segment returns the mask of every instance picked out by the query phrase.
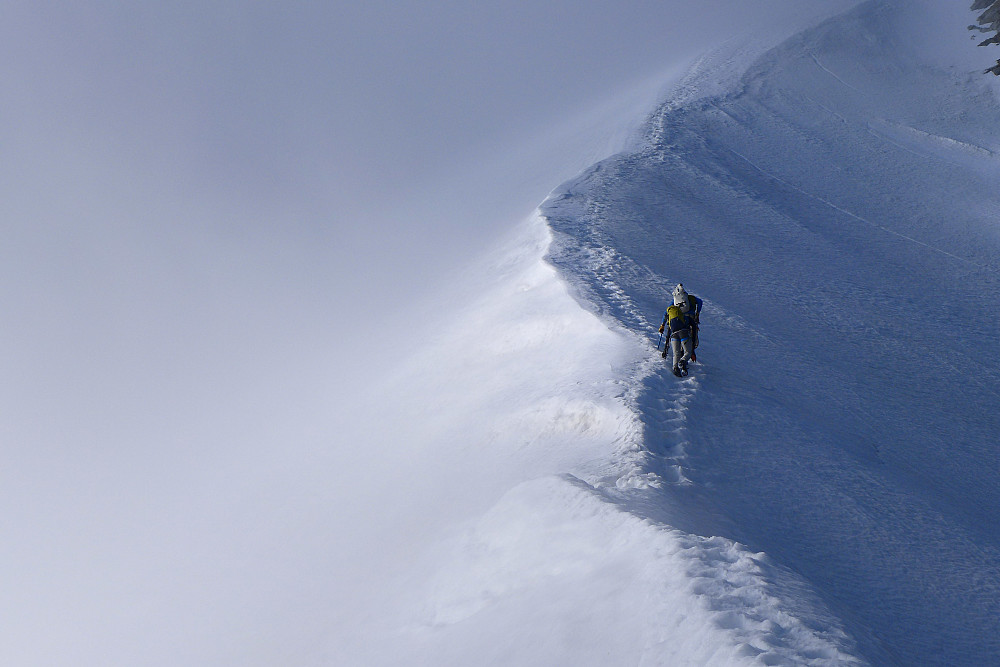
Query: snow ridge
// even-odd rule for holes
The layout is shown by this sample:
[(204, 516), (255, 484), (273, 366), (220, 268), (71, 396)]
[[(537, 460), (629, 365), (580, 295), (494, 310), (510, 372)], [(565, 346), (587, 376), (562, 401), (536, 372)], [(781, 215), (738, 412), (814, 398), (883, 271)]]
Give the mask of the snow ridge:
[[(696, 592), (711, 609), (738, 615), (731, 640), (744, 647), (781, 644), (782, 651), (743, 655), (763, 664), (843, 663), (965, 665), (1000, 664), (1000, 535), (992, 508), (1000, 507), (1000, 456), (994, 444), (1000, 421), (999, 369), (990, 360), (1000, 356), (996, 211), (1000, 209), (995, 141), (1000, 106), (980, 78), (925, 63), (911, 31), (920, 20), (900, 21), (896, 4), (870, 2), (796, 36), (754, 62), (739, 79), (704, 86), (705, 68), (649, 119), (643, 147), (602, 161), (552, 194), (541, 210), (554, 234), (548, 257), (583, 305), (648, 354), (629, 379), (625, 400), (643, 424), (641, 442), (619, 450), (613, 471), (587, 478), (588, 484), (625, 511), (677, 535), (705, 562), (720, 566), (719, 549), (768, 566), (744, 569), (747, 579), (731, 578), (723, 565)], [(677, 382), (652, 348), (670, 289), (678, 281), (706, 300), (699, 361), (690, 377)], [(763, 617), (749, 599), (764, 600), (801, 621), (802, 635), (746, 619)], [(838, 657), (816, 657), (815, 641)]]

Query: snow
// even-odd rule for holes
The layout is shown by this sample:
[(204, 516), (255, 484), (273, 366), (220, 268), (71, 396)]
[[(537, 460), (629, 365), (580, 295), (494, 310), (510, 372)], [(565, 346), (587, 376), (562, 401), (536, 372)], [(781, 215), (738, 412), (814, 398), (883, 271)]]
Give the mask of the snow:
[[(943, 58), (933, 67), (922, 46), (940, 58), (952, 36), (926, 30), (938, 17), (936, 7), (910, 6), (906, 21), (893, 3), (868, 4), (796, 37), (757, 61), (732, 91), (685, 105), (664, 105), (649, 123), (646, 148), (602, 162), (554, 194), (544, 208), (557, 237), (550, 257), (590, 308), (653, 345), (652, 335), (670, 286), (679, 280), (706, 302), (698, 364), (690, 379), (674, 384), (662, 367), (643, 379), (636, 406), (646, 425), (644, 446), (665, 465), (678, 465), (687, 485), (671, 488), (670, 503), (690, 503), (692, 510), (670, 513), (666, 522), (693, 532), (725, 535), (799, 572), (857, 643), (856, 654), (875, 664), (991, 664), (999, 659), (996, 507), (1000, 506), (996, 441), (997, 321), (996, 134), (1000, 113), (993, 83)], [(664, 404), (685, 399), (685, 432), (662, 428)]]
[[(393, 412), (381, 415), (374, 434), (406, 432), (418, 449), (382, 473), (392, 479), (379, 485), (402, 496), (396, 515), (386, 520), (382, 548), (391, 553), (415, 541), (409, 530), (443, 537), (438, 544), (414, 553), (412, 563), (380, 570), (393, 613), (387, 617), (381, 601), (362, 637), (390, 638), (377, 648), (346, 635), (335, 643), (333, 662), (349, 662), (363, 655), (365, 664), (563, 664), (700, 664), (807, 663), (833, 659), (855, 665), (850, 639), (798, 576), (728, 538), (682, 532), (661, 520), (675, 509), (662, 496), (667, 487), (690, 485), (681, 471), (687, 459), (682, 441), (666, 456), (650, 456), (633, 378), (649, 376), (656, 364), (621, 331), (578, 306), (561, 278), (543, 258), (552, 237), (541, 219), (535, 218), (489, 263), (492, 268), (470, 291), (480, 294), (454, 322), (406, 362), (378, 393), (392, 393)], [(688, 385), (680, 395), (653, 408), (675, 436), (686, 437), (688, 404), (695, 392)], [(786, 602), (786, 590), (800, 591)], [(668, 458), (672, 469), (660, 471)]]
[[(394, 384), (442, 401), (419, 401), (406, 412), (422, 428), (415, 438), (457, 471), (447, 489), (423, 489), (418, 505), (441, 492), (439, 512), (462, 521), (411, 573), (392, 639), (375, 662), (441, 664), (883, 664), (980, 665), (1000, 661), (998, 534), (997, 367), (997, 175), (995, 131), (1000, 115), (994, 84), (956, 54), (957, 35), (926, 29), (943, 21), (939, 6), (887, 3), (866, 3), (763, 52), (734, 77), (725, 52), (702, 58), (648, 121), (642, 142), (597, 164), (552, 193), (540, 210), (549, 232), (528, 226), (514, 252), (493, 265), (496, 283), (433, 343)], [(699, 361), (687, 379), (675, 379), (654, 350), (656, 329), (671, 288), (679, 280), (706, 302)], [(415, 509), (431, 532), (448, 533), (448, 520), (429, 526), (426, 509)]]
[[(609, 107), (575, 119), (553, 143), (568, 152), (611, 115), (618, 120), (587, 159), (600, 160), (561, 186), (493, 251), (477, 259), (436, 298), (394, 305), (367, 326), (395, 325), (391, 339), (369, 332), (380, 361), (331, 353), (345, 327), (315, 305), (342, 285), (324, 271), (324, 246), (299, 256), (274, 233), (194, 247), (192, 230), (220, 212), (204, 200), (154, 234), (117, 221), (146, 219), (150, 204), (108, 196), (125, 181), (163, 206), (180, 191), (72, 161), (62, 173), (87, 196), (78, 217), (93, 233), (70, 239), (73, 223), (36, 236), (17, 226), (31, 258), (5, 253), (6, 284), (32, 276), (50, 297), (36, 302), (8, 288), (9, 319), (24, 325), (3, 349), (12, 415), (2, 432), (13, 447), (3, 470), (4, 568), (0, 661), (12, 664), (471, 665), (979, 665), (1000, 663), (1000, 508), (998, 234), (998, 84), (980, 74), (993, 55), (968, 40), (969, 11), (934, 0), (868, 2), (821, 22), (853, 2), (777, 11), (767, 30), (732, 40), (692, 60), (683, 78), (670, 66)], [(673, 377), (653, 346), (668, 294), (678, 280), (705, 301), (699, 360), (684, 380)], [(523, 166), (533, 180), (580, 166), (580, 156)], [(634, 135), (622, 135), (659, 95), (659, 104)], [(52, 200), (44, 210), (61, 221), (71, 200)], [(491, 203), (455, 203), (463, 217)], [(529, 161), (532, 151), (516, 146), (509, 159)], [(47, 174), (42, 156), (25, 168)], [(195, 343), (182, 322), (200, 323)], [(38, 204), (15, 199), (24, 215)]]

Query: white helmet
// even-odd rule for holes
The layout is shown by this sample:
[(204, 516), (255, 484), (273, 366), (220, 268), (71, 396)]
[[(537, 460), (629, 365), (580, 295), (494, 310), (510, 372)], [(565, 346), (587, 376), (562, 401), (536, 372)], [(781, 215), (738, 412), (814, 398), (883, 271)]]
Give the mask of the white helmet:
[(673, 290), (673, 299), (674, 305), (680, 305), (684, 304), (688, 302), (688, 296), (682, 284), (679, 283)]

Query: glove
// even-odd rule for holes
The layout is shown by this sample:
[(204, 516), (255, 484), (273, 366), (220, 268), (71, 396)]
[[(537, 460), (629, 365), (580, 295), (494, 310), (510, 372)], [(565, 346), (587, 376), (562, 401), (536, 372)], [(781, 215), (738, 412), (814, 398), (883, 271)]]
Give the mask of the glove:
[(664, 333), (664, 326), (665, 325), (661, 324), (658, 330), (659, 333)]

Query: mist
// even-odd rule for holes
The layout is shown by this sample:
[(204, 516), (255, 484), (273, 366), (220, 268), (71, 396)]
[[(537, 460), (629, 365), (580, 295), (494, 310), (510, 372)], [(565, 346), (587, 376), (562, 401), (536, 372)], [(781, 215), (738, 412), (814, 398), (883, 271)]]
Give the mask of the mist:
[[(0, 196), (3, 202), (0, 271), (3, 389), (1, 514), (4, 520), (2, 661), (9, 664), (292, 664), (323, 660), (322, 637), (352, 616), (362, 591), (343, 584), (377, 549), (383, 519), (401, 499), (372, 492), (396, 434), (382, 434), (381, 453), (361, 450), (347, 410), (410, 349), (410, 331), (426, 330), (447, 315), (430, 295), (446, 290), (564, 179), (618, 147), (694, 56), (712, 45), (776, 25), (775, 16), (796, 17), (795, 2), (715, 2), (542, 3), (318, 3), (314, 2), (8, 3), (0, 33)], [(850, 3), (832, 2), (810, 12), (826, 13)]]

